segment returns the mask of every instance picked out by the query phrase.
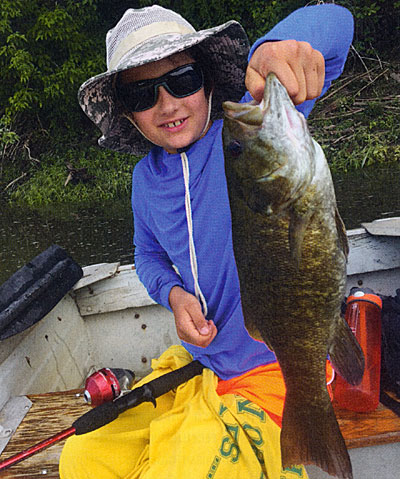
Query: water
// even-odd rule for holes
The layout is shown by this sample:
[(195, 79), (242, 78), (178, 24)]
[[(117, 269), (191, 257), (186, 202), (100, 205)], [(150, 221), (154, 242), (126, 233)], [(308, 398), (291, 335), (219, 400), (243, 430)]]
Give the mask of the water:
[[(112, 204), (100, 205), (94, 208), (80, 209), (60, 208), (38, 212), (28, 212), (20, 208), (11, 208), (1, 205), (0, 230), (0, 284), (31, 259), (51, 245), (56, 244), (62, 247), (82, 266), (98, 263), (119, 261), (123, 264), (133, 263), (133, 251), (132, 240), (133, 236), (132, 219), (129, 198), (125, 201), (119, 201)], [(344, 175), (335, 175), (334, 180), (338, 202), (338, 208), (348, 229), (358, 227), (361, 223), (384, 217), (400, 216), (400, 165), (394, 164), (390, 166), (367, 168)]]
[(79, 265), (84, 266), (91, 264), (106, 262), (119, 262), (126, 264), (133, 263), (133, 225), (129, 199), (125, 202), (117, 202), (112, 205), (101, 205), (92, 208), (80, 209), (59, 208), (55, 211), (51, 210), (39, 212), (25, 211), (20, 208), (11, 208), (1, 205), (0, 230), (0, 284), (18, 269), (30, 260), (53, 244), (57, 244), (66, 250)]
[(338, 209), (345, 223), (347, 229), (355, 228), (359, 227), (362, 222), (368, 222), (380, 218), (400, 216), (400, 164), (394, 163), (389, 165), (368, 167), (360, 170), (353, 171), (344, 175), (334, 175), (334, 181), (337, 199)]

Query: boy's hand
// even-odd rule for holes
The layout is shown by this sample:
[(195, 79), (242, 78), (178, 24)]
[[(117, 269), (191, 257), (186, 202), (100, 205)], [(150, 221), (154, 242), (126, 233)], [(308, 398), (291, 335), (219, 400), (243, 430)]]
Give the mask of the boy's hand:
[(213, 321), (207, 321), (202, 312), (201, 306), (197, 298), (193, 295), (187, 292), (182, 288), (178, 286), (174, 286), (171, 290), (169, 296), (169, 303), (174, 314), (177, 332), (179, 338), (187, 342), (196, 346), (204, 347), (208, 346), (217, 334), (217, 329)]
[(299, 104), (307, 100), (314, 99), (320, 95), (323, 87), (325, 76), (325, 62), (322, 54), (318, 51), (312, 48), (310, 43), (293, 40), (286, 40), (282, 41), (268, 42), (262, 44), (255, 50), (253, 55), (250, 60), (246, 73), (246, 87), (254, 99), (259, 102), (262, 100), (266, 78), (269, 72), (274, 72), (281, 82), (286, 88), (290, 97), (295, 105)]

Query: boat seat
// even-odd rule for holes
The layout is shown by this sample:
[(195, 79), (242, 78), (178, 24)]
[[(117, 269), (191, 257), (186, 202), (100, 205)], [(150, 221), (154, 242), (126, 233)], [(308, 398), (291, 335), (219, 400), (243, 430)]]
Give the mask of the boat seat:
[[(73, 421), (91, 408), (84, 403), (81, 389), (72, 391), (51, 393), (28, 396), (33, 405), (0, 457), (3, 460), (34, 445), (39, 442), (50, 437), (71, 426)], [(357, 413), (343, 410), (335, 407), (337, 418), (346, 443), (348, 448), (358, 448), (400, 442), (400, 417), (380, 403), (377, 410), (371, 413)], [(45, 478), (58, 479), (58, 461), (65, 441), (61, 441), (0, 473), (0, 479), (15, 479), (20, 478), (41, 479)]]

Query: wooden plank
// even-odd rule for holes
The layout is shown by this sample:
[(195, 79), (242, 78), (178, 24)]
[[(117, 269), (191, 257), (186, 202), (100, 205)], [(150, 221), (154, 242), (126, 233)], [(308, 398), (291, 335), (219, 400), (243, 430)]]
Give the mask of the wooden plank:
[[(75, 390), (66, 392), (61, 392), (28, 396), (33, 404), (29, 412), (19, 427), (0, 457), (3, 460), (32, 446), (50, 437), (71, 426), (74, 420), (81, 416), (90, 408), (84, 401), (82, 396), (76, 397), (83, 390)], [(0, 479), (41, 479), (46, 478), (59, 479), (58, 467), (59, 459), (65, 440), (64, 440), (5, 470), (0, 473)]]
[(368, 413), (358, 413), (341, 409), (335, 406), (336, 416), (344, 438), (348, 448), (358, 448), (400, 442), (400, 417), (390, 410), (381, 404), (378, 407), (375, 411)]

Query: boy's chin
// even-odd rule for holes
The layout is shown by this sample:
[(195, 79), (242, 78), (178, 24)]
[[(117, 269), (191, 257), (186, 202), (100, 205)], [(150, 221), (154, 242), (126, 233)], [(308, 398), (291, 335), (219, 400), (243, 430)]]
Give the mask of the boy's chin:
[(205, 136), (205, 135), (208, 131), (212, 123), (213, 122), (209, 122), (208, 127), (199, 135), (192, 138), (188, 140), (177, 142), (173, 145), (168, 145), (168, 147), (164, 147), (165, 150), (169, 153), (173, 154), (185, 151), (187, 150), (199, 140)]
[(175, 145), (169, 145), (163, 148), (168, 152), (168, 153), (173, 154), (179, 153), (187, 150), (200, 138), (197, 138), (192, 141), (186, 142), (178, 143)]

